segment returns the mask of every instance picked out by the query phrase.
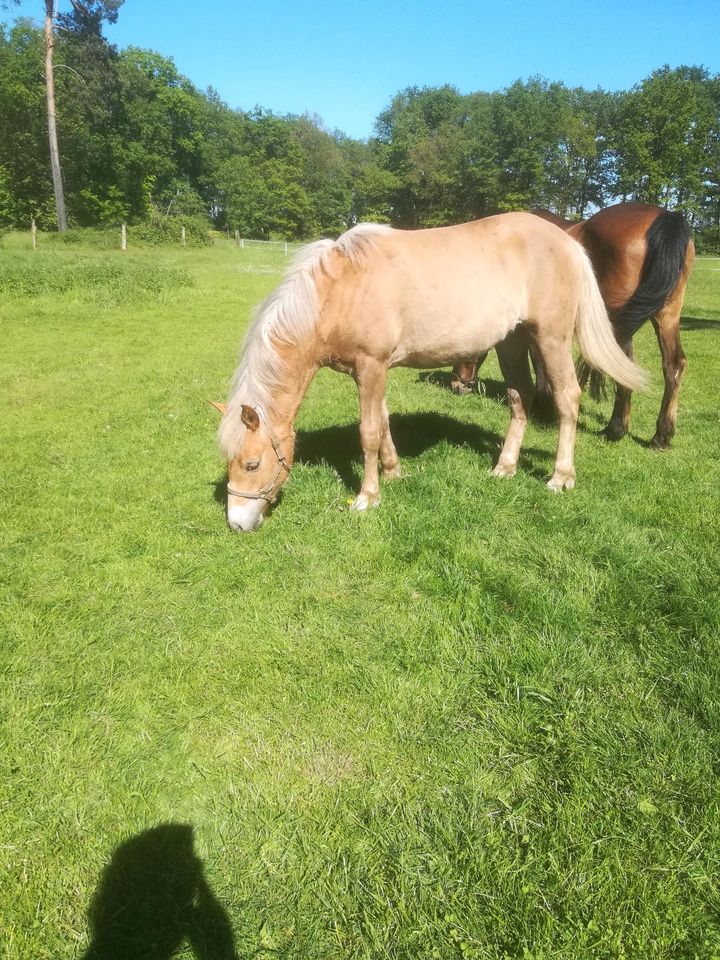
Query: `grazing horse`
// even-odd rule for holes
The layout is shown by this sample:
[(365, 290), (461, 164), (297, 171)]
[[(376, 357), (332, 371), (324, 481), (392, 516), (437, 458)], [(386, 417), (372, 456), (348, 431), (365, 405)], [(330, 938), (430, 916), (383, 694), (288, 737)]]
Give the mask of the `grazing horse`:
[[(675, 432), (678, 400), (681, 380), (687, 361), (680, 342), (680, 316), (689, 274), (694, 258), (694, 246), (688, 225), (681, 214), (638, 203), (621, 203), (600, 211), (586, 221), (573, 223), (546, 211), (532, 211), (537, 215), (561, 227), (588, 251), (618, 342), (628, 356), (632, 358), (632, 337), (647, 318), (652, 318), (661, 353), (665, 388), (652, 445), (659, 449), (666, 448)], [(628, 432), (632, 392), (618, 384), (613, 412), (604, 433), (609, 439), (618, 441)], [(456, 393), (469, 392), (476, 382), (477, 368), (484, 360), (484, 356), (476, 363), (465, 363), (455, 368), (452, 386)], [(538, 379), (538, 393), (547, 393), (543, 380), (543, 371), (536, 356), (532, 356)]]
[(405, 232), (373, 224), (358, 225), (335, 241), (321, 240), (303, 249), (278, 287), (261, 306), (249, 330), (219, 430), (219, 443), (228, 461), (228, 523), (233, 530), (252, 531), (259, 526), (289, 474), (293, 460), (295, 415), (309, 384), (322, 365), (352, 375), (358, 385), (364, 476), (352, 508), (360, 511), (379, 504), (378, 454), (386, 479), (399, 475), (399, 460), (390, 432), (385, 392), (388, 369), (395, 366), (440, 367), (496, 347), (507, 386), (512, 419), (494, 476), (514, 475), (534, 389), (527, 359), (530, 342), (542, 358), (560, 418), (558, 451), (549, 488), (558, 492), (575, 484), (574, 447), (580, 392), (570, 348), (575, 333), (585, 359), (632, 390), (645, 384), (645, 374), (618, 348), (587, 255), (562, 230), (526, 213), (513, 213), (451, 227)]

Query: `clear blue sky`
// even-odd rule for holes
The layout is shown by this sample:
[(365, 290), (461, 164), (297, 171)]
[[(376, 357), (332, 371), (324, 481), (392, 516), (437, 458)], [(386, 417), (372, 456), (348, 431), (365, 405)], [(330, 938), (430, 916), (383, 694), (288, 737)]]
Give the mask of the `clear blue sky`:
[[(486, 3), (463, 0), (355, 0), (294, 2), (290, 0), (205, 0), (125, 0), (118, 23), (105, 31), (110, 40), (122, 47), (133, 44), (173, 57), (179, 69), (199, 87), (214, 86), (230, 106), (248, 110), (257, 104), (280, 113), (314, 113), (329, 126), (363, 139), (371, 134), (374, 120), (396, 92), (408, 86), (454, 85), (462, 92), (500, 89), (517, 79), (536, 74), (574, 86), (627, 89), (664, 64), (704, 65), (713, 73), (720, 72), (720, 45), (718, 41), (719, 0), (607, 0), (603, 3), (536, 0)], [(43, 6), (41, 0), (23, 0), (19, 12), (38, 17)]]

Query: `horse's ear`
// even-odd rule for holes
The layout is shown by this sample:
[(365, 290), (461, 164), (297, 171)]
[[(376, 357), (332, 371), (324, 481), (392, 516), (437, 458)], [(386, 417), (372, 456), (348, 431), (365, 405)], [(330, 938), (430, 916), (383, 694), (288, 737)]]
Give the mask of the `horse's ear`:
[(251, 431), (256, 431), (260, 425), (259, 417), (256, 411), (253, 407), (243, 404), (241, 410), (241, 418), (244, 425)]
[(225, 414), (227, 409), (227, 405), (222, 403), (216, 402), (208, 399), (208, 403), (218, 411), (221, 415)]

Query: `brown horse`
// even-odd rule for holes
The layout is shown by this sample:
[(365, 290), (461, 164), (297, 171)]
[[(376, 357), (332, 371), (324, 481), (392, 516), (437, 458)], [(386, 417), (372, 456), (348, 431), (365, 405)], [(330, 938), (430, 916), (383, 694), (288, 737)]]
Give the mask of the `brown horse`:
[(379, 503), (378, 454), (386, 479), (399, 475), (399, 462), (390, 431), (385, 389), (390, 366), (443, 366), (496, 347), (508, 390), (511, 420), (494, 476), (506, 477), (514, 475), (534, 389), (527, 360), (528, 346), (532, 342), (542, 359), (561, 420), (555, 469), (548, 485), (555, 492), (575, 485), (574, 444), (580, 393), (570, 349), (575, 333), (584, 358), (631, 389), (643, 386), (646, 375), (618, 348), (586, 253), (560, 229), (526, 213), (514, 213), (451, 227), (405, 232), (375, 225), (359, 225), (335, 241), (320, 241), (304, 249), (278, 288), (266, 299), (249, 331), (219, 431), (219, 443), (228, 460), (228, 521), (233, 530), (256, 530), (289, 474), (293, 460), (295, 415), (308, 386), (320, 367), (328, 366), (351, 375), (358, 383), (364, 475), (353, 509), (364, 510)]
[[(647, 318), (652, 319), (661, 351), (665, 388), (652, 445), (660, 449), (666, 448), (675, 432), (678, 399), (682, 375), (687, 363), (680, 341), (680, 315), (689, 274), (694, 258), (694, 246), (688, 225), (681, 214), (638, 203), (622, 203), (602, 210), (587, 220), (575, 224), (546, 211), (532, 211), (536, 215), (561, 227), (588, 251), (618, 342), (628, 356), (632, 358), (632, 337)], [(631, 391), (618, 384), (613, 412), (605, 431), (608, 439), (619, 440), (628, 432), (630, 419)], [(484, 359), (484, 355), (477, 363), (464, 363), (455, 368), (452, 386), (456, 393), (468, 392), (476, 383), (477, 369)], [(537, 377), (538, 394), (547, 393), (542, 366), (531, 351)]]

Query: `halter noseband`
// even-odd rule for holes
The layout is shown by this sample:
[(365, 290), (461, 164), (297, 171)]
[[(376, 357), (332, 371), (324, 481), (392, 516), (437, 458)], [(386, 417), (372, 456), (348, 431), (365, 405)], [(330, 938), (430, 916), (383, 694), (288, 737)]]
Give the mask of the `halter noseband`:
[(228, 482), (226, 490), (228, 495), (248, 499), (262, 499), (271, 504), (276, 503), (277, 495), (272, 494), (278, 479), (281, 475), (284, 468), (289, 475), (291, 468), (282, 452), (279, 442), (271, 429), (267, 418), (262, 407), (258, 403), (254, 408), (267, 432), (278, 461), (278, 467), (274, 476), (271, 481), (258, 491), (252, 492), (235, 490)]
[(453, 371), (454, 379), (467, 388), (473, 390), (478, 388), (478, 379), (477, 375), (469, 379), (465, 378), (455, 371)]

